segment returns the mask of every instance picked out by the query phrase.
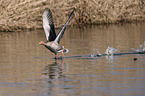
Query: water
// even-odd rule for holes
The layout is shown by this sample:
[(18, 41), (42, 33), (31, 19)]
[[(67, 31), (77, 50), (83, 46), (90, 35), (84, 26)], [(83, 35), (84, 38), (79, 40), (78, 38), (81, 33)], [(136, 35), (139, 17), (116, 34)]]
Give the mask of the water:
[[(41, 40), (45, 41), (43, 30), (34, 30), (36, 31), (14, 32), (5, 33), (1, 32), (0, 35), (0, 91), (0, 96), (90, 96), (145, 96), (145, 54), (130, 54), (115, 56), (105, 56), (93, 58), (67, 58), (62, 60), (58, 60), (50, 59), (55, 56), (44, 47), (38, 44)], [(130, 52), (129, 50), (132, 48), (138, 48), (142, 43), (145, 39), (145, 23), (138, 23), (136, 24), (113, 25), (105, 26), (87, 26), (83, 28), (67, 28), (67, 29), (60, 43), (65, 46), (65, 48), (69, 49), (69, 53), (65, 54), (66, 57), (80, 55), (93, 55), (97, 54), (96, 48), (103, 55), (108, 46), (118, 49), (117, 53), (122, 52)], [(136, 61), (132, 60), (137, 57)], [(60, 30), (56, 30), (57, 32)]]

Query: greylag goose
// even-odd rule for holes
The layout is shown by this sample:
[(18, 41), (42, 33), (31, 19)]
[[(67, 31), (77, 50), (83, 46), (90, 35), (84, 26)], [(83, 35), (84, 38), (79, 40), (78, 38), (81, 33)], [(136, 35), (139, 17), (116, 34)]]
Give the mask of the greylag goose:
[(60, 40), (62, 37), (66, 28), (67, 23), (68, 23), (71, 18), (71, 16), (72, 16), (75, 9), (74, 9), (70, 15), (68, 20), (67, 20), (65, 24), (61, 29), (57, 35), (56, 35), (55, 31), (55, 27), (54, 26), (52, 14), (50, 10), (51, 9), (45, 8), (43, 15), (43, 27), (46, 37), (46, 41), (47, 39), (46, 43), (42, 41), (38, 43), (41, 45), (43, 45), (53, 53), (55, 54), (55, 59), (57, 55), (57, 53), (61, 52), (62, 53), (62, 57), (64, 57), (64, 53), (67, 53), (68, 51), (68, 49), (65, 49), (63, 46), (59, 45)]

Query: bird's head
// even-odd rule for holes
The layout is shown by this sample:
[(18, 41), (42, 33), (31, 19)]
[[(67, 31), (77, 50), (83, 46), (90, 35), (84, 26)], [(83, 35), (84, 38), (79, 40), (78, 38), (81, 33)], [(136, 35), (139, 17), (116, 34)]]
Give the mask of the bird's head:
[(39, 45), (44, 45), (44, 43), (45, 42), (41, 41), (40, 40)]

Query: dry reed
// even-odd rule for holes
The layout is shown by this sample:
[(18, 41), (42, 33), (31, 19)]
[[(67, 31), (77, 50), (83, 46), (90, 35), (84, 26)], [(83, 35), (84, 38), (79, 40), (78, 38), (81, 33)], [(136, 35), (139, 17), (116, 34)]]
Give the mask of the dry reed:
[(55, 25), (58, 26), (64, 24), (73, 8), (75, 7), (76, 9), (73, 17), (69, 24), (70, 25), (90, 24), (95, 24), (110, 23), (114, 23), (130, 21), (139, 20), (145, 20), (145, 1), (143, 0), (1, 0), (0, 3), (0, 31), (17, 31), (25, 29), (29, 29), (42, 28), (42, 15), (45, 8), (46, 7), (51, 8), (54, 19)]

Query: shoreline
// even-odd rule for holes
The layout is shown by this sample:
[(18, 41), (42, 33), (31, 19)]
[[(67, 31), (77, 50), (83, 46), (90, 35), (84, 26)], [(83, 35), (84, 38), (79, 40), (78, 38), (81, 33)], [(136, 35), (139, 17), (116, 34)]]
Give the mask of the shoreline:
[(25, 29), (33, 29), (31, 30), (42, 28), (42, 15), (45, 8), (46, 7), (50, 8), (52, 12), (53, 17), (56, 28), (65, 23), (70, 13), (73, 9), (74, 8), (76, 9), (68, 25), (69, 26), (79, 26), (87, 24), (88, 25), (95, 25), (110, 24), (114, 24), (130, 22), (140, 22), (145, 21), (145, 2), (142, 0), (138, 0), (134, 1), (130, 0), (108, 0), (110, 1), (102, 0), (88, 0), (78, 1), (72, 0), (68, 1), (66, 0), (58, 1), (58, 2), (54, 0), (47, 1), (47, 0), (40, 1), (34, 0), (23, 0), (25, 1), (16, 0), (18, 1), (12, 0), (9, 2), (5, 0), (1, 0), (1, 2), (3, 6), (0, 6), (0, 15), (1, 13), (0, 20), (0, 32), (17, 31), (21, 31)]

